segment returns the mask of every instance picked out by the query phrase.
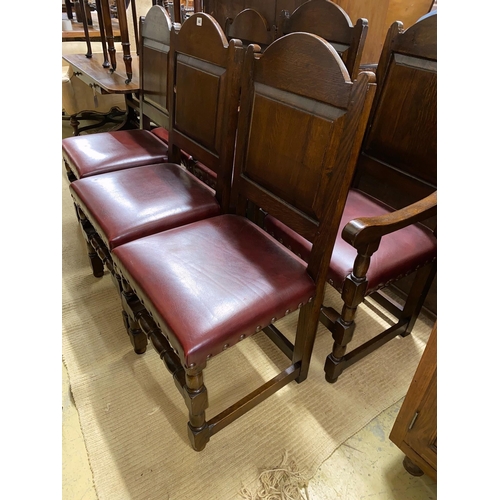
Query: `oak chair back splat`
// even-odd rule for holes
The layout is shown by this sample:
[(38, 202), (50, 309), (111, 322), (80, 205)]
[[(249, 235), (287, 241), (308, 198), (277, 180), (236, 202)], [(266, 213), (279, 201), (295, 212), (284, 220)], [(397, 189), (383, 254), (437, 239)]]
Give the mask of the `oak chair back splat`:
[(146, 16), (141, 16), (139, 24), (140, 39), (139, 50), (140, 74), (140, 128), (144, 128), (144, 117), (162, 127), (168, 128), (168, 112), (167, 89), (170, 43), (170, 35), (172, 24), (168, 13), (164, 7), (155, 4), (148, 12)]
[(228, 38), (235, 38), (239, 39), (246, 45), (252, 43), (257, 44), (264, 50), (275, 39), (276, 35), (274, 26), (270, 27), (267, 21), (260, 13), (253, 9), (247, 8), (236, 15), (234, 19), (228, 18), (225, 24), (225, 31)]
[[(229, 200), (238, 108), (240, 72), (236, 69), (242, 60), (243, 52), (241, 41), (235, 39), (228, 41), (219, 24), (210, 15), (203, 13), (195, 13), (182, 25), (182, 29), (171, 37), (172, 55), (170, 59), (169, 100), (171, 104), (171, 115), (169, 133), (169, 161), (180, 162), (181, 150), (187, 151), (199, 162), (215, 173), (217, 177), (215, 186), (217, 199), (224, 210)], [(182, 84), (176, 84), (182, 80)]]
[(361, 18), (353, 25), (350, 18), (342, 8), (330, 0), (309, 0), (301, 5), (290, 14), (288, 10), (282, 11), (278, 21), (278, 37), (293, 32), (308, 32), (320, 36), (329, 42), (341, 56), (351, 77), (355, 80), (357, 76), (368, 29), (368, 20)]
[(357, 168), (355, 186), (375, 196), (394, 208), (402, 208), (431, 194), (437, 187), (437, 12), (433, 11), (404, 31), (401, 22), (395, 22), (389, 30), (376, 72), (378, 88)]

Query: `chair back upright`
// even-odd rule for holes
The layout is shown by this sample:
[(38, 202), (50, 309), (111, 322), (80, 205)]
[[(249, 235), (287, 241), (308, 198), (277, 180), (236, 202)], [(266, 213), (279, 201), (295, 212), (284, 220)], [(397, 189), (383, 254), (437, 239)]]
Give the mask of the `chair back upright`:
[(437, 189), (437, 11), (433, 11), (403, 32), (402, 23), (396, 22), (390, 27), (376, 72), (377, 80), (377, 91), (358, 163), (354, 186), (384, 202), (395, 209), (399, 209), (426, 197)]
[(154, 5), (149, 10), (146, 16), (141, 16), (139, 22), (140, 41), (139, 46), (140, 106), (140, 128), (149, 128), (149, 120), (159, 125), (167, 129), (169, 117), (168, 112), (167, 89), (170, 42), (170, 35), (172, 23), (167, 11), (163, 6)]
[(170, 107), (169, 134), (169, 162), (180, 163), (182, 150), (187, 151), (195, 158), (216, 174), (215, 195), (224, 212), (228, 211), (231, 184), (242, 67), (244, 52), (241, 41), (234, 39), (228, 41), (221, 27), (212, 16), (202, 12), (191, 15), (177, 32), (172, 28), (168, 92)]
[(227, 18), (225, 26), (225, 31), (228, 38), (239, 38), (245, 46), (251, 43), (258, 44), (263, 51), (268, 45), (274, 41), (275, 37), (275, 28), (270, 28), (268, 23), (262, 15), (254, 9), (247, 8), (237, 14), (234, 18)]
[(301, 310), (299, 321), (298, 348), (294, 355), (299, 360), (304, 352), (300, 346), (314, 338), (330, 257), (351, 181), (375, 89), (373, 73), (361, 73), (357, 81), (352, 82), (345, 66), (337, 52), (323, 38), (307, 33), (292, 33), (276, 40), (261, 54), (254, 56), (251, 45), (247, 48), (243, 76), (232, 194), (237, 214), (245, 215), (250, 204), (272, 215), (313, 243), (308, 272), (315, 281), (317, 293), (313, 302)]
[(286, 10), (282, 11), (278, 20), (278, 37), (293, 32), (307, 32), (315, 34), (327, 40), (341, 56), (352, 79), (357, 77), (368, 29), (368, 20), (361, 18), (353, 25), (349, 16), (341, 7), (329, 0), (309, 0), (298, 7), (291, 14)]

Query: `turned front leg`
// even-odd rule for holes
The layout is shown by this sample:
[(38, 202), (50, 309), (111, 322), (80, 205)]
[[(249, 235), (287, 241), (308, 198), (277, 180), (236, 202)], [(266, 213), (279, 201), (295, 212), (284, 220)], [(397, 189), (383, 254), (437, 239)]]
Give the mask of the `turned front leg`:
[(371, 256), (376, 249), (369, 248), (363, 253), (358, 253), (351, 273), (344, 282), (342, 293), (342, 298), (344, 302), (341, 314), (336, 320), (332, 330), (332, 336), (334, 341), (332, 351), (326, 359), (324, 368), (326, 380), (331, 383), (336, 382), (338, 378), (345, 368), (345, 354), (349, 343), (352, 339), (355, 326), (354, 319), (357, 308), (364, 299), (368, 283), (366, 278), (366, 274), (370, 263)]
[(131, 343), (136, 354), (142, 354), (146, 351), (148, 343), (148, 337), (141, 328), (137, 317), (138, 313), (143, 311), (144, 307), (140, 302), (128, 283), (124, 279), (120, 279), (122, 310), (122, 315), (125, 327)]
[(209, 429), (206, 420), (205, 411), (208, 406), (208, 397), (206, 388), (203, 382), (203, 373), (202, 368), (197, 368), (193, 367), (186, 370), (184, 392), (184, 396), (189, 413), (188, 432), (189, 439), (194, 450), (198, 451), (202, 451), (208, 442), (210, 437)]
[(87, 251), (90, 262), (91, 267), (94, 277), (102, 277), (104, 273), (104, 267), (103, 263), (91, 242), (92, 236), (95, 232), (95, 231), (90, 222), (87, 218), (84, 212), (75, 204), (77, 215), (80, 225), (87, 247)]

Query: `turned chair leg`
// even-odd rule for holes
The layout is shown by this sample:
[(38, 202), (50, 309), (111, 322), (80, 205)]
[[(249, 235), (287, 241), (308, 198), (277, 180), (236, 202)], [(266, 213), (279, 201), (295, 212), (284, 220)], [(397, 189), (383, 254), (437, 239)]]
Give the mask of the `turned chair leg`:
[(75, 203), (75, 207), (77, 214), (78, 219), (87, 247), (87, 251), (90, 262), (91, 267), (94, 277), (102, 277), (104, 274), (104, 265), (102, 261), (91, 243), (91, 238), (93, 233), (95, 232), (92, 227), (86, 216)]
[(77, 118), (76, 115), (71, 115), (70, 118), (70, 124), (73, 129), (73, 136), (79, 136), (79, 127), (80, 123)]
[(136, 312), (143, 310), (143, 306), (128, 284), (124, 280), (120, 280), (122, 308), (122, 314), (124, 325), (132, 345), (136, 354), (142, 354), (146, 352), (148, 343), (148, 335), (141, 329), (136, 317)]
[(341, 316), (336, 321), (333, 327), (332, 336), (334, 340), (332, 351), (326, 358), (324, 369), (326, 382), (335, 383), (344, 369), (344, 356), (346, 352), (348, 344), (352, 339), (355, 326), (354, 322), (354, 318), (357, 307), (351, 308), (344, 304)]
[(65, 168), (66, 172), (66, 175), (70, 183), (78, 179), (76, 177), (75, 175), (68, 165), (66, 161), (64, 161)]
[(203, 381), (203, 373), (202, 368), (187, 368), (185, 377), (184, 396), (189, 413), (188, 432), (189, 439), (192, 446), (195, 451), (202, 451), (208, 442), (210, 437), (210, 431), (205, 416), (205, 411), (208, 407), (208, 400), (207, 391)]
[(346, 367), (345, 358), (348, 343), (352, 340), (355, 326), (354, 319), (357, 308), (364, 299), (368, 283), (366, 277), (366, 273), (368, 269), (371, 256), (377, 247), (367, 248), (363, 253), (358, 253), (351, 273), (344, 282), (342, 292), (342, 298), (344, 302), (341, 315), (337, 319), (334, 324), (332, 330), (332, 336), (334, 341), (332, 352), (327, 356), (324, 368), (326, 381), (330, 383), (334, 383)]
[(89, 259), (92, 270), (93, 276), (97, 278), (104, 276), (104, 266), (100, 258), (92, 245), (89, 241), (86, 241), (88, 254)]

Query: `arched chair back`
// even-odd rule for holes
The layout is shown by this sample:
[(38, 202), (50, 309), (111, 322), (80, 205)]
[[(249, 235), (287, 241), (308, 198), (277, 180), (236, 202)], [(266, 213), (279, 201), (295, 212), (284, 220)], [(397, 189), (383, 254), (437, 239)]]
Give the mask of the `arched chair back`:
[(170, 35), (172, 24), (170, 17), (166, 9), (159, 5), (155, 5), (148, 11), (146, 16), (141, 16), (139, 23), (140, 42), (139, 47), (140, 87), (140, 128), (144, 128), (144, 120), (151, 121), (159, 126), (168, 128), (168, 112), (167, 91), (168, 69), (169, 64), (168, 60), (170, 48)]
[(270, 28), (267, 21), (260, 13), (253, 9), (247, 8), (237, 14), (234, 19), (228, 18), (226, 21), (225, 32), (228, 38), (235, 38), (240, 39), (245, 46), (251, 43), (258, 44), (264, 50), (275, 38), (275, 29)]
[(278, 21), (278, 37), (293, 32), (308, 32), (320, 36), (329, 42), (341, 56), (347, 68), (351, 78), (355, 79), (359, 71), (359, 67), (368, 29), (368, 20), (360, 18), (354, 26), (350, 18), (342, 8), (330, 0), (309, 0), (301, 5), (290, 14), (288, 10), (282, 11)]

